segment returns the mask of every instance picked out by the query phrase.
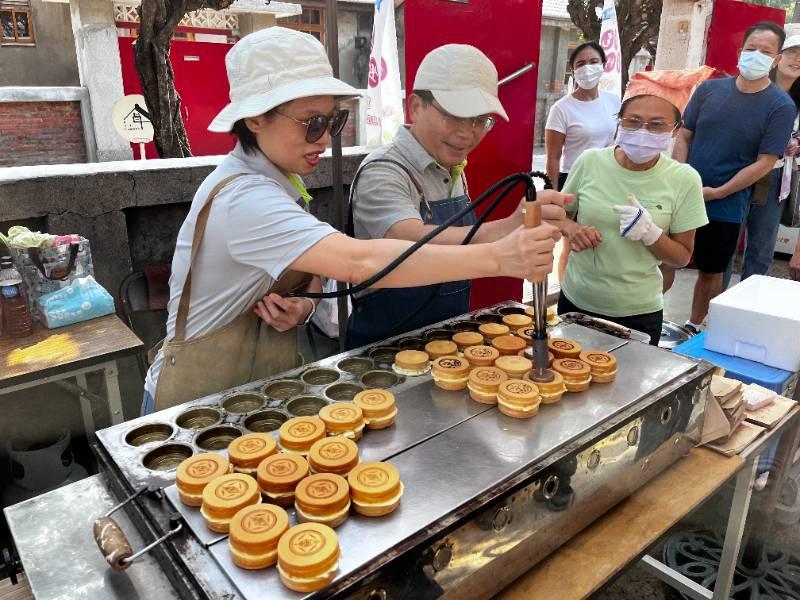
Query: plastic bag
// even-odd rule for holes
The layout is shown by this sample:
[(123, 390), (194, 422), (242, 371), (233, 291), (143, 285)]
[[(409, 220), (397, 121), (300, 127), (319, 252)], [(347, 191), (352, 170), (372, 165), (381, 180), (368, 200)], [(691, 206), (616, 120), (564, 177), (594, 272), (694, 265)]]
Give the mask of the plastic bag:
[(107, 315), (114, 313), (114, 301), (111, 295), (90, 276), (73, 280), (68, 287), (45, 294), (38, 299), (38, 306), (43, 324), (49, 329), (53, 329)]
[[(329, 299), (324, 299), (320, 302), (314, 315), (311, 321), (327, 336), (334, 339), (338, 339), (339, 335), (339, 326), (338, 299), (333, 298)], [(332, 292), (337, 290), (337, 280), (323, 278), (323, 292)], [(349, 295), (347, 299), (348, 305), (348, 316), (352, 310), (352, 307)]]

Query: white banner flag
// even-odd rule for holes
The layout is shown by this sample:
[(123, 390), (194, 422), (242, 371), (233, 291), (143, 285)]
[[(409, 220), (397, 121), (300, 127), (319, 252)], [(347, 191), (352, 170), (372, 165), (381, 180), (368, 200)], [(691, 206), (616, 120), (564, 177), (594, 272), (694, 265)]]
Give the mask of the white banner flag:
[(622, 56), (620, 48), (618, 24), (614, 0), (604, 0), (600, 38), (600, 44), (606, 55), (606, 63), (603, 75), (599, 84), (600, 89), (622, 98)]
[(366, 116), (366, 137), (368, 146), (378, 146), (391, 143), (398, 128), (404, 121), (395, 21), (393, 0), (375, 0), (375, 12), (369, 68)]

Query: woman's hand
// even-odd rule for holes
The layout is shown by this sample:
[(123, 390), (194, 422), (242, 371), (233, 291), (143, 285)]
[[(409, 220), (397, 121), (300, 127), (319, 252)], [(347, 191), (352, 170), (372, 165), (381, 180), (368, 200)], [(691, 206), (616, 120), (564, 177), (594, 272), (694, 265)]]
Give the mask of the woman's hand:
[(271, 292), (258, 302), (254, 308), (254, 312), (264, 321), (279, 332), (284, 332), (296, 327), (304, 321), (312, 308), (312, 300), (305, 298), (284, 298)]
[(797, 153), (800, 144), (796, 138), (792, 137), (789, 141), (786, 147), (785, 152), (785, 156), (794, 157)]
[(580, 252), (598, 246), (602, 241), (602, 235), (595, 226), (582, 225), (570, 220), (566, 220), (562, 226), (562, 230), (564, 234), (568, 239), (570, 244), (570, 251)]
[(523, 278), (533, 281), (541, 280), (553, 270), (553, 251), (556, 243), (561, 237), (558, 228), (546, 223), (534, 228), (519, 228), (504, 238), (491, 244), (499, 270), (498, 275), (512, 277)]

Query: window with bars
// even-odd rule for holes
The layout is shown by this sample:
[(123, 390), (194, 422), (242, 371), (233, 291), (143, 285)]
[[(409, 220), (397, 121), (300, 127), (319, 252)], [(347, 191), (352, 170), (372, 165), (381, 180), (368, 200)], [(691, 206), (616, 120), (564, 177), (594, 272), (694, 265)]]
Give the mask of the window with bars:
[(325, 40), (324, 32), (325, 26), (324, 9), (320, 8), (310, 8), (304, 6), (302, 14), (281, 19), (280, 24), (285, 27), (305, 32), (311, 34), (324, 44)]
[(7, 44), (35, 45), (35, 37), (33, 27), (32, 13), (30, 3), (28, 0), (22, 1), (0, 0), (0, 29), (2, 36), (0, 39), (0, 43)]

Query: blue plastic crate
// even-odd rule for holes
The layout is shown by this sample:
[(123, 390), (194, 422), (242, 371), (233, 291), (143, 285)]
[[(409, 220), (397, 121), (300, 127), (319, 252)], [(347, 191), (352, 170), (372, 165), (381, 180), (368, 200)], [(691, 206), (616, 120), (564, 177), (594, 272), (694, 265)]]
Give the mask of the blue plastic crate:
[(764, 365), (753, 361), (708, 350), (704, 348), (705, 331), (700, 334), (676, 346), (672, 351), (686, 356), (698, 359), (703, 359), (725, 369), (727, 377), (736, 379), (746, 384), (754, 383), (783, 395), (786, 391), (795, 373)]

